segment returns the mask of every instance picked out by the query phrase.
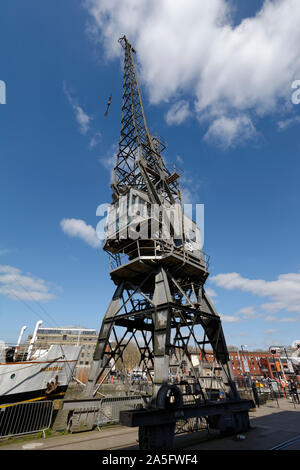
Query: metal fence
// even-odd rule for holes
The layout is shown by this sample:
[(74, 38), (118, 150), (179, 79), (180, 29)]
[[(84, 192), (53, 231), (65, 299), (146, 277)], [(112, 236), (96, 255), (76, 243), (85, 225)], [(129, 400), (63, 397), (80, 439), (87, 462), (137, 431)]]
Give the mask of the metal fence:
[(0, 438), (34, 433), (37, 432), (41, 432), (45, 433), (46, 430), (50, 428), (52, 420), (53, 410), (53, 401), (42, 401), (40, 402), (30, 402), (4, 406), (0, 408)]
[(140, 407), (143, 403), (142, 398), (138, 396), (134, 397), (128, 396), (130, 397), (119, 397), (105, 398), (101, 401), (101, 405), (99, 413), (97, 417), (97, 426), (102, 425), (111, 422), (115, 422), (113, 423), (119, 422), (119, 417), (120, 411), (134, 409)]
[(278, 399), (284, 398), (290, 401), (295, 404), (300, 402), (299, 394), (299, 390), (297, 395), (295, 395), (291, 392), (288, 385), (284, 384), (277, 380), (274, 379), (267, 382), (265, 380), (264, 383), (256, 381), (254, 386), (251, 380), (246, 381), (244, 380), (235, 380), (239, 393), (241, 398), (249, 398), (253, 400), (257, 406), (265, 405), (268, 401), (275, 401), (279, 407)]
[(85, 430), (92, 429), (96, 427), (100, 428), (100, 427), (113, 422), (115, 424), (119, 422), (119, 417), (120, 411), (134, 409), (140, 407), (143, 403), (143, 399), (139, 396), (125, 396), (121, 397), (109, 397), (100, 400), (98, 406), (78, 407), (72, 411), (70, 411), (67, 421), (67, 430), (70, 432), (79, 432)]

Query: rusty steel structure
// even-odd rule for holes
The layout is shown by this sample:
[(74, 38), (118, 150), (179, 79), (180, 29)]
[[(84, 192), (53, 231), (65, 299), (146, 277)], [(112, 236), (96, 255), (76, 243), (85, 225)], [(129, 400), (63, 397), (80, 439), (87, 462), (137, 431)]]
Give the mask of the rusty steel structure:
[[(151, 135), (146, 120), (134, 59), (135, 50), (124, 35), (119, 41), (124, 50), (124, 75), (121, 132), (117, 158), (113, 173), (112, 190), (112, 201), (108, 213), (104, 249), (109, 255), (111, 263), (110, 275), (116, 289), (103, 319), (86, 389), (86, 396), (94, 397), (108, 373), (117, 362), (122, 363), (124, 351), (128, 345), (134, 343), (140, 355), (140, 367), (151, 386), (151, 391), (143, 394), (145, 406), (140, 410), (123, 411), (120, 415), (121, 423), (130, 426), (140, 426), (140, 448), (167, 447), (171, 445), (176, 421), (193, 417), (205, 418), (210, 426), (218, 428), (222, 431), (235, 430), (246, 430), (249, 424), (247, 411), (253, 406), (250, 400), (241, 400), (234, 383), (229, 361), (229, 356), (220, 318), (206, 292), (205, 283), (209, 273), (209, 257), (202, 251), (201, 234), (195, 222), (184, 214), (183, 209), (178, 171), (169, 171), (161, 155), (166, 145), (159, 137)], [(205, 362), (207, 346), (213, 351), (218, 372), (218, 387), (210, 387), (200, 366), (193, 361), (193, 355), (200, 353)], [(175, 364), (180, 368), (182, 356), (189, 365), (189, 374), (183, 378), (180, 373), (175, 384), (170, 375), (170, 366)]]

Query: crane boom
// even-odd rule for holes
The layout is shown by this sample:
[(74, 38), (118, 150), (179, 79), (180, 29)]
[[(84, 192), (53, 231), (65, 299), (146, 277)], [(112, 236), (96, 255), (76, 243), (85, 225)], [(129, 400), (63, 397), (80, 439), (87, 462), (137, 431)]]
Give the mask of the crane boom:
[(151, 135), (149, 131), (146, 119), (133, 55), (135, 51), (125, 36), (119, 39), (119, 41), (124, 49), (124, 74), (122, 108), (122, 115), (120, 139), (116, 165), (114, 169), (112, 187), (115, 199), (125, 194), (131, 188), (146, 191), (152, 203), (162, 204), (163, 198), (174, 204), (178, 197), (179, 186), (175, 178), (167, 168), (161, 156), (161, 151), (164, 147), (159, 138)]

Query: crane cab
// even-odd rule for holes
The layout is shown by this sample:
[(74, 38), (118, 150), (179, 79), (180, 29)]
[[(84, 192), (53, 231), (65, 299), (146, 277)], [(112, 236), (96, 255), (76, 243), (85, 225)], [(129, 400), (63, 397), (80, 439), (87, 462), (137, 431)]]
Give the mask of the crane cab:
[(105, 225), (106, 238), (104, 248), (112, 252), (116, 252), (120, 250), (120, 245), (125, 246), (127, 242), (131, 242), (134, 240), (148, 240), (152, 237), (157, 238), (159, 230), (159, 217), (155, 217), (148, 197), (146, 193), (131, 188), (126, 194), (120, 197), (113, 203), (109, 206)]
[[(179, 253), (184, 250), (190, 254), (195, 259), (199, 260), (203, 257), (202, 248), (202, 238), (200, 230), (195, 221), (183, 212), (181, 205), (177, 204), (171, 205), (168, 201), (164, 201), (164, 205), (151, 204), (148, 196), (145, 192), (135, 189), (130, 189), (126, 194), (120, 197), (113, 203), (109, 206), (106, 221), (106, 226), (105, 230), (106, 234), (104, 249), (110, 253), (131, 252), (134, 242), (138, 240), (139, 246), (139, 254), (142, 254), (151, 256), (155, 242), (160, 241), (160, 246), (169, 251), (173, 250)], [(135, 247), (133, 251), (136, 256)]]

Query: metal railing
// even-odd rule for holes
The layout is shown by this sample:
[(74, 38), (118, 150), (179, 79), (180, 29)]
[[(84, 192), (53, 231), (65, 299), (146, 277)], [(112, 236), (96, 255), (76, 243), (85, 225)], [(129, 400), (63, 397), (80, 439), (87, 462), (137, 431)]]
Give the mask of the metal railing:
[(49, 400), (46, 401), (21, 403), (12, 405), (1, 405), (0, 410), (0, 438), (3, 438), (11, 436), (15, 436), (39, 432), (43, 432), (44, 436), (45, 431), (51, 427), (53, 411), (53, 402)]
[(268, 382), (255, 381), (255, 387), (253, 386), (253, 382), (248, 378), (243, 379), (245, 380), (235, 378), (235, 382), (239, 391), (241, 398), (249, 398), (253, 399), (257, 406), (261, 406), (266, 404), (271, 401), (276, 402), (278, 407), (279, 407), (278, 399), (284, 399), (288, 400), (296, 407), (297, 404), (300, 404), (300, 395), (299, 391), (296, 393), (291, 391), (287, 385), (283, 386), (279, 380), (273, 379)]
[(134, 409), (139, 407), (144, 403), (142, 398), (139, 396), (125, 396), (121, 397), (109, 397), (99, 400), (99, 405), (79, 407), (70, 412), (68, 417), (67, 428), (68, 432), (79, 432), (85, 430), (92, 429), (96, 427), (99, 429), (102, 426), (109, 424), (115, 424), (119, 423), (119, 419), (120, 411)]
[(109, 253), (110, 257), (109, 259), (110, 267), (110, 271), (112, 271), (127, 263), (135, 260), (141, 257), (150, 257), (153, 259), (161, 259), (172, 254), (182, 257), (184, 262), (190, 262), (203, 267), (207, 270), (209, 266), (209, 256), (204, 252), (199, 250), (200, 256), (201, 257), (193, 255), (193, 253), (183, 246), (177, 247), (172, 244), (168, 243), (163, 240), (152, 240), (151, 244), (147, 246), (143, 241), (138, 239), (127, 245), (124, 250), (116, 254)]
[(118, 397), (106, 398), (102, 399), (99, 413), (95, 422), (97, 426), (100, 426), (109, 423), (118, 423), (120, 411), (126, 410), (135, 409), (139, 407), (143, 404), (143, 399), (138, 396), (129, 396), (127, 397)]

